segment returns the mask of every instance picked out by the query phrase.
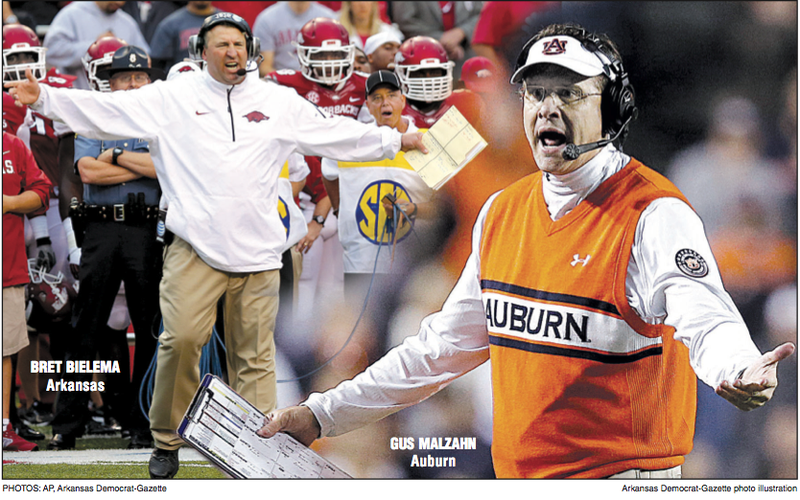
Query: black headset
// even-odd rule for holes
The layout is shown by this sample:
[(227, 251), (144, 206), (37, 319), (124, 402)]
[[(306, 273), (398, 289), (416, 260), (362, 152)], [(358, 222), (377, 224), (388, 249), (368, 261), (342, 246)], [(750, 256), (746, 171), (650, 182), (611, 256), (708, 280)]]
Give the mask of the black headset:
[(245, 38), (248, 61), (256, 59), (260, 53), (260, 41), (258, 37), (254, 37), (248, 23), (241, 17), (235, 14), (227, 12), (218, 12), (206, 18), (197, 34), (190, 37), (188, 43), (188, 48), (190, 56), (194, 59), (202, 59), (202, 54), (204, 47), (206, 33), (219, 24), (228, 24), (234, 26), (244, 34)]
[[(638, 109), (635, 105), (635, 92), (622, 63), (599, 37), (580, 28), (579, 37), (586, 40), (580, 42), (584, 48), (598, 57), (603, 66), (603, 72), (610, 80), (603, 91), (601, 102), (602, 129), (605, 134), (609, 134), (613, 137), (637, 117)], [(526, 64), (528, 53), (532, 46), (544, 36), (537, 35), (530, 39), (522, 49), (517, 59), (513, 75)], [(627, 130), (619, 135), (624, 140)], [(578, 37), (565, 34), (561, 36)], [(549, 34), (545, 36), (560, 36)]]

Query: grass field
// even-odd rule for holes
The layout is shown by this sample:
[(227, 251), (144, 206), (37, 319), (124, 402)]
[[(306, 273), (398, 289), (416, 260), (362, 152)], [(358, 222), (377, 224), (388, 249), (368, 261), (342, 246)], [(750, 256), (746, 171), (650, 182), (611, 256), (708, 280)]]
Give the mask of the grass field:
[[(100, 462), (95, 464), (35, 464), (3, 465), (3, 479), (149, 479), (146, 463), (125, 464)], [(224, 474), (206, 462), (189, 462), (181, 464), (176, 479), (221, 479), (225, 478)]]
[[(41, 451), (18, 453), (3, 452), (2, 479), (145, 479), (149, 478), (147, 470), (147, 460), (151, 450), (136, 450), (135, 459), (125, 458), (131, 456), (131, 451), (126, 449), (129, 440), (121, 438), (119, 434), (110, 436), (90, 436), (77, 439), (75, 451), (46, 451), (47, 444), (52, 435), (51, 427), (37, 427), (36, 429), (45, 434), (47, 439), (37, 442)], [(223, 479), (225, 475), (206, 461), (196, 460), (181, 461), (177, 479)], [(97, 453), (86, 453), (86, 450), (97, 450)]]

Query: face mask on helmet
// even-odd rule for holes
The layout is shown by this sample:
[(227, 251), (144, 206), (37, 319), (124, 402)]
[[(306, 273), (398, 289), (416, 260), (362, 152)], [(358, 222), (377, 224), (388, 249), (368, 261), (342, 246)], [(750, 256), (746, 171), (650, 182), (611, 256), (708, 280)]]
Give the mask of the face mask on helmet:
[(446, 51), (436, 40), (426, 37), (413, 37), (402, 44), (395, 56), (395, 71), (401, 83), (403, 94), (410, 100), (426, 102), (436, 102), (445, 100), (452, 94), (453, 84), (453, 71), (454, 63), (447, 59)]
[(352, 75), (354, 69), (355, 47), (350, 41), (349, 35), (344, 27), (337, 21), (325, 18), (315, 18), (305, 24), (298, 34), (297, 39), (293, 44), (296, 48), (299, 62), (301, 66), (302, 74), (309, 80), (326, 85), (334, 85), (346, 80)]
[(333, 85), (346, 80), (353, 74), (355, 51), (353, 45), (342, 46), (339, 40), (325, 40), (322, 47), (305, 47), (297, 44), (297, 52), (304, 76), (312, 81), (327, 85)]
[(35, 33), (29, 28), (23, 25), (5, 25), (3, 29), (3, 83), (22, 81), (26, 79), (24, 70), (29, 69), (37, 80), (43, 80), (46, 74), (46, 62), (45, 55), (46, 49), (42, 47)]
[(49, 274), (35, 265), (36, 259), (28, 259), (28, 266), (30, 282), (26, 287), (27, 297), (30, 302), (29, 307), (29, 314), (34, 310), (40, 310), (53, 320), (61, 320), (69, 318), (71, 314), (72, 303), (77, 296), (77, 285), (71, 285), (64, 282), (64, 275), (60, 272), (56, 275)]
[(111, 92), (110, 84), (108, 80), (101, 79), (97, 77), (97, 73), (111, 65), (114, 54), (118, 49), (128, 44), (114, 37), (103, 37), (92, 44), (82, 59), (84, 70), (91, 87), (96, 91), (107, 92)]

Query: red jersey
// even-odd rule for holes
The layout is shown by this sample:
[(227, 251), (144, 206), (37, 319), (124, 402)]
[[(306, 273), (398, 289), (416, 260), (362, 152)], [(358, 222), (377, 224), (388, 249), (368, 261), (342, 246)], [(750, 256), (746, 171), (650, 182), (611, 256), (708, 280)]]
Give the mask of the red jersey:
[(414, 107), (408, 101), (402, 115), (413, 119), (416, 126), (420, 128), (429, 128), (445, 114), (450, 107), (455, 106), (467, 120), (478, 129), (478, 123), (482, 112), (483, 102), (477, 94), (465, 89), (454, 90), (448, 98), (441, 102), (439, 107), (426, 113), (420, 111)]
[[(38, 165), (45, 173), (53, 186), (58, 185), (60, 177), (60, 169), (58, 161), (58, 147), (59, 137), (71, 132), (63, 123), (55, 123), (50, 119), (32, 111), (32, 123), (30, 127), (30, 146)], [(40, 83), (55, 88), (71, 88), (76, 76), (59, 74), (55, 68), (51, 68)]]
[[(299, 71), (286, 69), (273, 72), (264, 77), (272, 80), (281, 85), (293, 88), (299, 95), (331, 115), (346, 116), (358, 119), (366, 100), (366, 75), (354, 72), (347, 80), (334, 86), (324, 86), (308, 79)], [(312, 202), (316, 203), (327, 195), (322, 182), (321, 173), (321, 162), (319, 157), (307, 156), (305, 158), (310, 170), (303, 191), (311, 196)]]
[(264, 77), (272, 80), (281, 85), (293, 88), (299, 95), (331, 115), (346, 116), (357, 119), (366, 99), (365, 91), (366, 85), (366, 75), (354, 72), (347, 80), (334, 86), (328, 87), (312, 81), (303, 76), (301, 72), (287, 69), (273, 72)]
[(3, 113), (3, 132), (17, 136), (19, 128), (24, 124), (28, 108), (25, 104), (21, 107), (16, 106), (14, 98), (8, 93), (4, 91), (3, 96), (2, 115)]
[[(2, 186), (4, 196), (16, 196), (27, 191), (34, 191), (42, 201), (43, 207), (49, 206), (49, 194), (51, 185), (42, 171), (38, 168), (32, 154), (20, 138), (3, 131), (3, 167)], [(25, 246), (23, 218), (20, 214), (8, 212), (3, 215), (3, 287), (25, 284), (28, 280), (27, 256)]]

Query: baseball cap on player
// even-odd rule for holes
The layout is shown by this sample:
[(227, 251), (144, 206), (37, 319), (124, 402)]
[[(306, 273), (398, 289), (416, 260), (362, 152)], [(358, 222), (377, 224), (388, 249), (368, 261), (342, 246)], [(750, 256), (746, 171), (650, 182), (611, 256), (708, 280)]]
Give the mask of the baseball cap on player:
[(162, 70), (151, 67), (149, 56), (143, 49), (132, 45), (128, 45), (118, 49), (114, 54), (111, 64), (107, 67), (97, 72), (97, 77), (103, 79), (108, 79), (115, 73), (122, 71), (138, 71), (145, 72), (152, 79), (159, 78), (163, 78), (164, 74)]
[(394, 42), (399, 46), (402, 42), (396, 34), (390, 31), (386, 31), (375, 34), (369, 37), (364, 44), (364, 53), (367, 55), (374, 53), (377, 48), (388, 42)]
[(379, 85), (387, 85), (395, 89), (400, 90), (401, 88), (400, 81), (394, 72), (384, 70), (380, 70), (371, 74), (366, 81), (366, 95), (369, 96)]
[(557, 35), (542, 38), (532, 45), (528, 51), (525, 62), (516, 70), (511, 79), (511, 83), (519, 83), (524, 73), (532, 66), (538, 64), (554, 64), (564, 67), (584, 76), (591, 77), (604, 74), (606, 69), (597, 55), (587, 50), (579, 40), (568, 36)]

